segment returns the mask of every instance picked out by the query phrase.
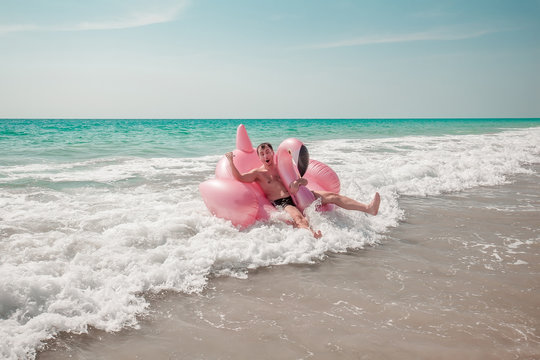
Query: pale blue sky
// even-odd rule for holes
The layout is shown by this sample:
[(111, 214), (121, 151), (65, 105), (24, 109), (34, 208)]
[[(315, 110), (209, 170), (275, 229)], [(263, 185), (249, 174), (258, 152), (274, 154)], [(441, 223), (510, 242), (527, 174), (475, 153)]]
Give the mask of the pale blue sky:
[(279, 1), (233, 0), (158, 0), (148, 1), (0, 0), (0, 118), (267, 118), (498, 117), (540, 117), (540, 0), (473, 1), (423, 0), (410, 1), (360, 0), (295, 0)]

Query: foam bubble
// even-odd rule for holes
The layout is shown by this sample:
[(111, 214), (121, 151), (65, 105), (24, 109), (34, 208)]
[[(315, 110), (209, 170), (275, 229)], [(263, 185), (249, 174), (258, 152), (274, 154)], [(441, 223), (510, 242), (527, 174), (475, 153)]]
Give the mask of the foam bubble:
[(532, 173), (526, 165), (540, 162), (540, 128), (533, 128), (524, 130), (508, 131), (496, 134), (430, 137), (421, 136), (386, 139), (340, 140), (324, 141), (313, 145), (312, 157), (326, 162), (332, 166), (340, 176), (345, 186), (344, 191), (365, 193), (378, 189), (389, 193), (393, 192), (400, 196), (424, 196), (459, 191), (478, 186), (486, 186), (502, 184), (507, 181), (507, 176), (522, 173)]
[(32, 164), (0, 168), (0, 251), (3, 255), (0, 267), (0, 338), (5, 339), (0, 348), (3, 357), (12, 359), (33, 358), (40, 342), (62, 331), (85, 332), (90, 325), (107, 331), (116, 331), (127, 326), (137, 326), (137, 316), (148, 309), (144, 294), (166, 290), (189, 293), (202, 291), (211, 276), (245, 276), (246, 270), (264, 266), (295, 263), (309, 263), (322, 258), (326, 252), (340, 252), (376, 243), (390, 226), (396, 226), (403, 214), (399, 206), (399, 196), (427, 196), (479, 186), (505, 183), (508, 175), (530, 172), (526, 164), (538, 163), (540, 151), (540, 128), (480, 135), (358, 140), (336, 140), (308, 143), (312, 158), (326, 162), (336, 170), (342, 180), (342, 193), (366, 203), (379, 191), (383, 200), (377, 217), (339, 209), (331, 213), (317, 213), (311, 208), (307, 210), (313, 228), (322, 230), (324, 237), (315, 240), (307, 230), (294, 229), (282, 221), (283, 215), (276, 215), (271, 220), (240, 231), (227, 222), (210, 215), (198, 193), (198, 183), (212, 177), (219, 156), (192, 158), (111, 158), (64, 164)]

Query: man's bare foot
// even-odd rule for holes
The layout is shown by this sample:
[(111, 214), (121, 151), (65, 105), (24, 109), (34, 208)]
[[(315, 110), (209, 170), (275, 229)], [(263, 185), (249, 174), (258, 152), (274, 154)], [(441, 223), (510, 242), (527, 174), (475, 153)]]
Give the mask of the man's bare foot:
[(379, 209), (380, 201), (380, 196), (378, 192), (377, 192), (373, 200), (368, 206), (367, 213), (371, 214), (372, 215), (377, 215)]
[(313, 236), (317, 239), (321, 238), (322, 236), (322, 234), (320, 230), (316, 231), (318, 232), (312, 231), (313, 232)]

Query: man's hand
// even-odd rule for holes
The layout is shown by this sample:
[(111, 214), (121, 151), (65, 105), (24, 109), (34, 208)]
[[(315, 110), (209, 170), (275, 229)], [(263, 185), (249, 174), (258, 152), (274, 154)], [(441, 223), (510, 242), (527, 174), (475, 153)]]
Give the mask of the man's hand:
[(228, 152), (225, 154), (226, 158), (230, 161), (228, 162), (232, 162), (233, 160), (233, 156), (234, 158), (233, 152)]
[(298, 178), (300, 179), (295, 180), (289, 184), (289, 192), (293, 195), (297, 193), (299, 189), (300, 186), (306, 186), (308, 183), (307, 179), (303, 178)]

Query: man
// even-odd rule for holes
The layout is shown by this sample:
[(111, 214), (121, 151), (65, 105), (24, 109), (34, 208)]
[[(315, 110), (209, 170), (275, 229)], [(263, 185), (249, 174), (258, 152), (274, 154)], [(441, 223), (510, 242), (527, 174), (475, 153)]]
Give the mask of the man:
[[(240, 173), (234, 164), (232, 151), (225, 154), (230, 164), (233, 176), (239, 181), (248, 183), (251, 182), (257, 182), (268, 199), (276, 208), (283, 208), (292, 218), (296, 227), (309, 229), (315, 238), (320, 238), (322, 235), (321, 231), (314, 231), (305, 217), (295, 205), (289, 193), (283, 184), (279, 175), (277, 167), (274, 161), (274, 152), (270, 143), (262, 143), (257, 148), (257, 153), (262, 164), (260, 167), (243, 174)], [(314, 196), (321, 199), (323, 205), (331, 203), (341, 207), (345, 209), (361, 211), (373, 215), (377, 215), (380, 203), (380, 196), (377, 192), (372, 202), (368, 205), (363, 204), (345, 196), (331, 192), (321, 191), (313, 191)], [(292, 194), (296, 193), (301, 185), (306, 186), (308, 182), (305, 178), (296, 179), (289, 187)]]

